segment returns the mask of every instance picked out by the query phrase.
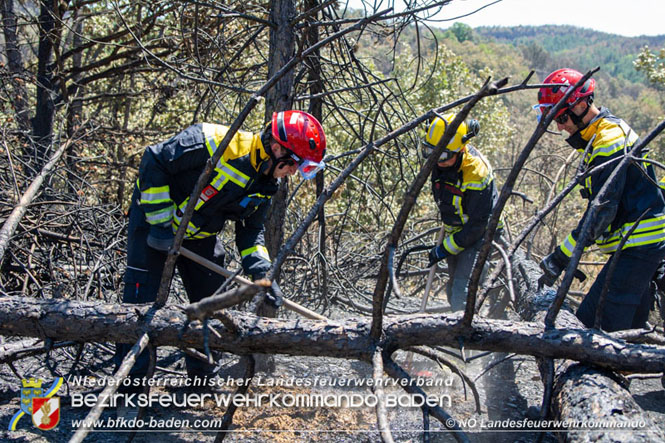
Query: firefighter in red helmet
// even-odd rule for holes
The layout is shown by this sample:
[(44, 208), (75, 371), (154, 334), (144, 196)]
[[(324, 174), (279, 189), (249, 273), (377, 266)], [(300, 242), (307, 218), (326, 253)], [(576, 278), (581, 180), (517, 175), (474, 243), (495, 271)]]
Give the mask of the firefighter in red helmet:
[[(260, 134), (238, 131), (230, 141), (198, 199), (192, 217), (187, 226), (183, 246), (206, 259), (223, 266), (224, 250), (218, 236), (228, 220), (235, 222), (235, 242), (240, 253), (244, 272), (254, 279), (263, 278), (272, 266), (264, 240), (264, 224), (271, 201), (277, 190), (279, 180), (300, 172), (305, 180), (314, 177), (324, 166), (326, 139), (322, 126), (313, 116), (303, 111), (290, 110), (274, 113), (271, 120)], [(142, 158), (132, 200), (129, 219), (127, 265), (123, 303), (144, 303), (155, 301), (168, 250), (181, 221), (192, 191), (207, 162), (214, 154), (230, 127), (218, 124), (200, 123), (191, 126), (166, 141), (147, 147)], [(225, 278), (180, 255), (177, 262), (178, 271), (190, 301), (194, 302), (213, 294)], [(186, 356), (187, 370), (189, 377), (206, 377), (212, 369), (206, 363)], [(132, 377), (143, 377), (147, 371), (148, 356), (141, 354), (132, 371)], [(281, 305), (281, 290), (275, 283), (268, 301), (277, 306)], [(129, 349), (129, 345), (118, 345), (116, 360), (118, 365)]]
[[(654, 292), (650, 288), (651, 278), (665, 254), (665, 201), (656, 182), (653, 166), (645, 162), (632, 162), (621, 176), (609, 185), (607, 199), (591, 227), (585, 248), (595, 242), (600, 251), (614, 256), (622, 239), (628, 236), (621, 250), (615, 270), (609, 275), (610, 259), (604, 266), (575, 314), (588, 327), (593, 327), (600, 295), (607, 282), (608, 290), (600, 320), (602, 329), (612, 331), (645, 327)], [(587, 170), (596, 170), (585, 181), (581, 194), (590, 204), (607, 182), (614, 167), (596, 168), (601, 165), (623, 156), (640, 138), (623, 120), (612, 115), (608, 109), (594, 105), (595, 80), (589, 79), (575, 89), (554, 118), (558, 129), (571, 135), (566, 141), (575, 149), (582, 153), (591, 142), (589, 151), (584, 159)], [(540, 112), (539, 118), (547, 114), (584, 75), (576, 70), (565, 68), (552, 72), (543, 83), (558, 85), (539, 88), (537, 108)], [(545, 257), (540, 264), (543, 274), (538, 282), (551, 287), (566, 267), (579, 238), (585, 217), (581, 217), (577, 226), (552, 253)], [(637, 156), (646, 158), (646, 152), (637, 152)]]

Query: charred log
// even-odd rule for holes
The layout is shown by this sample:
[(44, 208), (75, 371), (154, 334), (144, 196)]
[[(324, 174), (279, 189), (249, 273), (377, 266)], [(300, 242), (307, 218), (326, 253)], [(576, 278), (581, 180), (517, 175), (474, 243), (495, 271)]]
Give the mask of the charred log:
[[(621, 440), (638, 441), (665, 440), (665, 436), (636, 402), (626, 388), (626, 380), (612, 371), (620, 368), (611, 368), (601, 369), (599, 365), (577, 364), (565, 360), (558, 365), (551, 388), (551, 412), (555, 420), (567, 421), (571, 425), (565, 434), (560, 434), (566, 442), (605, 442)], [(539, 273), (534, 263), (522, 260), (519, 253), (513, 260), (520, 262), (522, 276), (526, 278), (522, 285), (516, 309), (524, 319), (530, 321), (544, 322), (547, 311), (556, 293), (550, 290), (540, 292), (536, 291), (536, 279)], [(556, 318), (556, 328), (584, 329), (583, 325), (565, 305)], [(621, 437), (617, 437), (619, 430), (626, 431)]]
[[(467, 348), (503, 352), (516, 352), (544, 358), (572, 359), (612, 370), (620, 370), (644, 373), (664, 372), (665, 368), (665, 348), (651, 345), (629, 344), (593, 330), (577, 329), (561, 329), (544, 332), (541, 323), (500, 320), (477, 319), (468, 330), (460, 324), (460, 315), (435, 316), (423, 314), (417, 315), (386, 317), (382, 343), (390, 350), (403, 349), (417, 345), (442, 345), (457, 346), (461, 338)], [(325, 356), (370, 361), (373, 341), (369, 335), (371, 320), (367, 318), (350, 319), (345, 321), (285, 320), (264, 318), (245, 313), (230, 312), (237, 327), (236, 332), (231, 332), (220, 322), (213, 319), (210, 323), (220, 334), (210, 336), (209, 348), (245, 355), (251, 353), (277, 353), (291, 355)], [(145, 305), (109, 304), (95, 302), (48, 300), (12, 296), (0, 298), (0, 334), (10, 336), (56, 338), (62, 340), (135, 343), (141, 335), (142, 321), (150, 307)], [(180, 338), (179, 334), (187, 319), (182, 307), (169, 305), (158, 311), (150, 323), (149, 337), (154, 346), (201, 347), (203, 343), (203, 329), (199, 322), (193, 322)]]

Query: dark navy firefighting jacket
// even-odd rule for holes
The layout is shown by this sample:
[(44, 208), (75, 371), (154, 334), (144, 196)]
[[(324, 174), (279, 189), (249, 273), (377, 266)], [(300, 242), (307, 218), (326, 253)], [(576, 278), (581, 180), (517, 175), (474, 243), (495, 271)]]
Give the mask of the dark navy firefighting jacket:
[(432, 192), (445, 226), (445, 235), (442, 244), (449, 254), (456, 255), (474, 244), (483, 237), (491, 212), (498, 198), (491, 167), (489, 163), (480, 152), (471, 145), (467, 145), (461, 159), (460, 164), (450, 168), (434, 168), (432, 175)]
[[(187, 227), (185, 239), (198, 239), (216, 235), (223, 229), (227, 220), (235, 221), (236, 244), (241, 254), (243, 270), (247, 275), (258, 276), (267, 273), (271, 264), (264, 240), (264, 223), (271, 200), (278, 187), (277, 180), (264, 174), (267, 169), (269, 156), (265, 151), (258, 134), (239, 131), (235, 134), (215, 168), (210, 180), (199, 196), (192, 219)], [(193, 125), (166, 141), (146, 148), (139, 170), (137, 185), (140, 192), (140, 203), (146, 215), (146, 221), (153, 226), (171, 226), (174, 232), (178, 227), (191, 193), (206, 163), (228, 131), (228, 127), (215, 124), (204, 123)]]
[[(622, 175), (613, 184), (607, 199), (595, 223), (591, 228), (591, 237), (585, 246), (589, 246), (595, 240), (601, 251), (608, 254), (616, 251), (621, 240), (633, 226), (642, 213), (647, 212), (626, 242), (622, 249), (657, 243), (665, 240), (665, 201), (655, 181), (653, 166), (647, 163), (630, 164)], [(588, 142), (595, 135), (590, 151), (584, 161), (586, 166), (590, 169), (620, 157), (638, 141), (638, 135), (622, 120), (614, 116), (605, 108), (601, 108), (600, 113), (582, 130), (574, 134), (566, 141), (578, 150), (584, 152)], [(586, 178), (583, 195), (591, 202), (608, 179), (614, 168), (610, 166)], [(583, 217), (577, 226), (559, 246), (561, 252), (570, 257), (575, 246), (583, 223)], [(646, 175), (654, 179), (653, 184)]]

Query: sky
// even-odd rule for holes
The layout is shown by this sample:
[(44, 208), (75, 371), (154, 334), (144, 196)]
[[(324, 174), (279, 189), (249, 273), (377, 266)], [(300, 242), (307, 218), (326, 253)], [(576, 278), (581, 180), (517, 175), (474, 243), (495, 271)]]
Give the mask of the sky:
[[(450, 21), (432, 22), (433, 27), (447, 28), (457, 21), (474, 27), (483, 26), (553, 25), (571, 25), (624, 36), (653, 35), (665, 35), (665, 0), (499, 0), (453, 0), (450, 4), (444, 6), (436, 17), (438, 19), (454, 19)], [(481, 8), (486, 5), (491, 5), (467, 17), (459, 17)], [(351, 0), (350, 5), (359, 4), (359, 0)], [(399, 5), (403, 1), (395, 0), (395, 4)], [(384, 7), (389, 3), (383, 0)]]

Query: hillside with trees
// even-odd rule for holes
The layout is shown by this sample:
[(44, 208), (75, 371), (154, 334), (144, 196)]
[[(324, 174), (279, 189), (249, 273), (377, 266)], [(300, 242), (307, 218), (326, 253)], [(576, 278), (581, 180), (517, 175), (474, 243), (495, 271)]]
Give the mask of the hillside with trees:
[(547, 26), (481, 27), (473, 29), (479, 40), (489, 39), (502, 43), (506, 43), (518, 48), (533, 65), (550, 72), (558, 66), (574, 66), (582, 72), (602, 65), (601, 75), (621, 78), (635, 83), (639, 82), (646, 83), (646, 77), (635, 70), (633, 64), (643, 47), (660, 48), (665, 46), (665, 35), (653, 36), (626, 37), (577, 27), (546, 25)]

